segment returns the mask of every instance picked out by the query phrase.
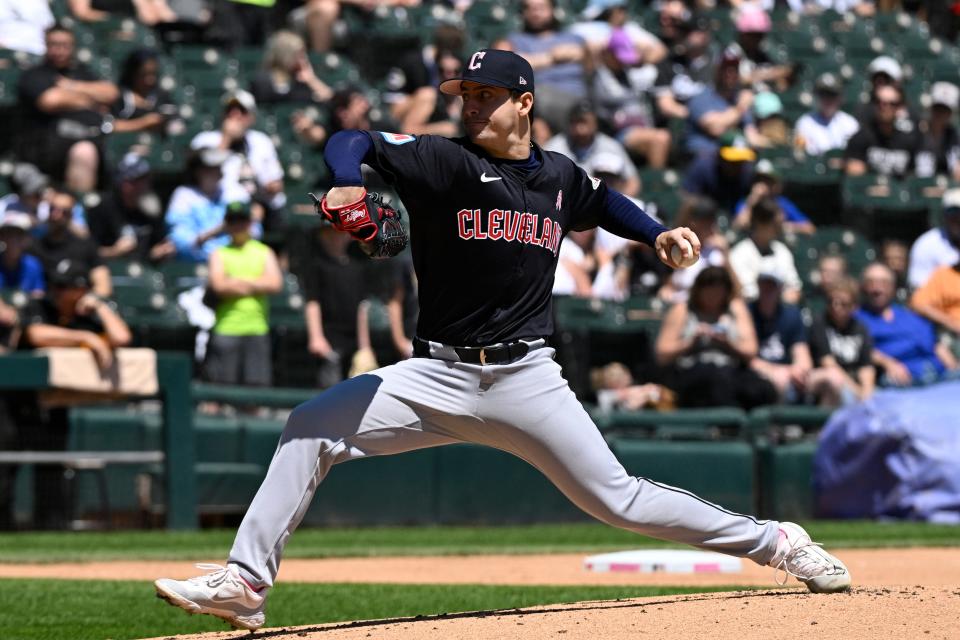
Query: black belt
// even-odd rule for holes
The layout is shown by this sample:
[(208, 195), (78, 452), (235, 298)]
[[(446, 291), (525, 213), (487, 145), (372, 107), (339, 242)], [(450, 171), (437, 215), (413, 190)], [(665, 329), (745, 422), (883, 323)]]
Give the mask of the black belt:
[[(482, 347), (467, 347), (443, 346), (444, 348), (452, 350), (456, 355), (460, 362), (482, 365), (490, 365), (507, 364), (522, 358), (531, 351), (545, 346), (546, 341), (542, 339), (537, 339), (530, 342), (518, 341)], [(443, 359), (442, 355), (434, 355), (431, 351), (430, 343), (418, 337), (413, 337), (413, 352), (416, 357)]]

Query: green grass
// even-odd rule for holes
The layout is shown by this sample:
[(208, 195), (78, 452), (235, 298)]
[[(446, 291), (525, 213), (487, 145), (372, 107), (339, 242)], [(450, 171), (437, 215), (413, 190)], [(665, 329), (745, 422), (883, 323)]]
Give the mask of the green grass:
[[(584, 552), (676, 546), (599, 524), (569, 524), (502, 527), (410, 527), (303, 529), (294, 534), (284, 558), (308, 558), (364, 556), (500, 554), (566, 552)], [(206, 530), (193, 532), (140, 531), (0, 534), (0, 562), (38, 562), (167, 559), (171, 560), (224, 559), (232, 543), (234, 530)], [(818, 521), (805, 524), (814, 539), (832, 548), (853, 547), (956, 546), (960, 543), (960, 527), (919, 523), (831, 522)]]
[[(152, 584), (144, 582), (25, 580), (0, 580), (0, 636), (7, 640), (92, 640), (141, 638), (227, 629), (225, 623), (208, 616), (190, 616), (155, 598)], [(273, 590), (267, 612), (269, 626), (304, 625), (338, 621), (387, 618), (521, 607), (543, 604), (728, 590), (732, 587), (700, 588), (641, 587), (517, 587), (470, 585), (300, 584), (281, 584)]]

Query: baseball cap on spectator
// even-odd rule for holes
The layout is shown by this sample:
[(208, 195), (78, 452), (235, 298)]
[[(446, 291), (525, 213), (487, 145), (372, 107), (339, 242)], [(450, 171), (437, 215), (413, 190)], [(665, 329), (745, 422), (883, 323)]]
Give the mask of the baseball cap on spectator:
[(590, 173), (594, 175), (609, 175), (621, 178), (625, 176), (626, 165), (622, 156), (607, 152), (600, 152), (590, 163)]
[(0, 230), (9, 229), (14, 229), (26, 232), (30, 230), (33, 226), (33, 221), (30, 215), (26, 213), (10, 211), (8, 210), (0, 219)]
[(512, 91), (534, 93), (534, 76), (532, 67), (527, 60), (513, 52), (491, 49), (482, 49), (472, 54), (462, 72), (460, 77), (446, 80), (439, 85), (439, 91), (449, 95), (461, 95), (461, 82), (468, 81), (484, 85), (506, 88)]
[(931, 105), (940, 105), (945, 106), (952, 111), (956, 112), (960, 101), (960, 89), (952, 83), (943, 81), (939, 81), (932, 85), (930, 91)]
[(756, 118), (762, 120), (777, 115), (782, 115), (783, 110), (783, 106), (779, 96), (771, 92), (761, 92), (756, 95), (753, 108)]
[(237, 202), (232, 202), (227, 205), (224, 216), (224, 221), (228, 223), (236, 221), (246, 221), (252, 219), (252, 214), (251, 209), (248, 203), (236, 201)]
[(590, 0), (582, 11), (581, 16), (587, 20), (596, 20), (609, 10), (619, 7), (626, 7), (627, 0)]
[(954, 188), (945, 191), (942, 201), (942, 205), (943, 213), (953, 215), (960, 214), (960, 188)]
[(901, 65), (893, 58), (889, 56), (880, 56), (871, 61), (867, 69), (868, 74), (872, 77), (878, 74), (885, 74), (895, 81), (900, 82), (903, 77), (903, 71)]
[(737, 31), (743, 33), (766, 33), (770, 31), (772, 27), (772, 23), (768, 14), (760, 7), (756, 5), (747, 5), (740, 10), (735, 22)]
[(825, 72), (818, 76), (815, 82), (814, 88), (816, 93), (823, 94), (840, 95), (842, 91), (842, 84), (837, 75), (829, 72)]
[(221, 101), (225, 109), (233, 105), (237, 105), (249, 113), (256, 113), (257, 107), (255, 98), (251, 93), (245, 90), (240, 89), (226, 93)]
[(133, 181), (143, 177), (149, 174), (151, 169), (149, 162), (141, 155), (134, 153), (127, 153), (118, 164), (116, 175), (118, 181)]
[(687, 33), (695, 31), (711, 31), (710, 19), (699, 13), (691, 13), (684, 22), (679, 25), (679, 28)]
[(743, 136), (731, 130), (719, 138), (718, 142), (720, 146), (719, 153), (722, 160), (729, 162), (752, 162), (756, 160), (756, 153), (749, 146)]
[(49, 178), (39, 170), (36, 166), (27, 163), (23, 163), (16, 166), (11, 176), (11, 179), (17, 193), (21, 195), (36, 195), (42, 193), (50, 184)]
[(608, 49), (620, 63), (627, 66), (636, 65), (640, 60), (640, 56), (631, 38), (624, 29), (614, 29), (610, 37), (608, 44)]
[(775, 165), (767, 158), (763, 158), (756, 163), (754, 171), (755, 176), (771, 178), (775, 180), (781, 180), (781, 173), (776, 169)]
[(739, 65), (743, 57), (743, 51), (741, 47), (735, 43), (726, 47), (721, 54), (719, 62), (721, 66), (726, 65)]
[(81, 288), (88, 288), (90, 284), (88, 271), (81, 265), (68, 259), (64, 259), (57, 263), (56, 267), (49, 276), (48, 279), (50, 285), (56, 287), (70, 288), (74, 287)]
[(772, 265), (763, 265), (758, 273), (757, 280), (758, 284), (765, 281), (770, 282), (778, 286), (782, 286), (785, 280), (776, 267)]
[(221, 167), (229, 156), (228, 152), (224, 150), (212, 147), (205, 147), (196, 150), (196, 158), (199, 165), (207, 167)]

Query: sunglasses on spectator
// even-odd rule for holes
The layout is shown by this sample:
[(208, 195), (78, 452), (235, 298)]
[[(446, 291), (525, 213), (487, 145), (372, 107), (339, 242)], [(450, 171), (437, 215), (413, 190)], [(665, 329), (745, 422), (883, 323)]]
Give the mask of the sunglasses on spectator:
[(899, 101), (877, 101), (877, 105), (883, 107), (900, 107), (902, 103)]

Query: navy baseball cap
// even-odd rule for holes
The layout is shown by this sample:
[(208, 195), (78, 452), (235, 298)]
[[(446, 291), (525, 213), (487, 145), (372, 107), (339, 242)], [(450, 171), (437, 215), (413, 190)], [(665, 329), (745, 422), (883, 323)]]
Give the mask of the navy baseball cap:
[(461, 95), (461, 82), (468, 81), (490, 86), (500, 87), (519, 92), (534, 92), (534, 80), (533, 69), (527, 60), (512, 52), (493, 49), (482, 49), (472, 54), (464, 68), (460, 77), (446, 80), (439, 85), (439, 91), (449, 95)]

